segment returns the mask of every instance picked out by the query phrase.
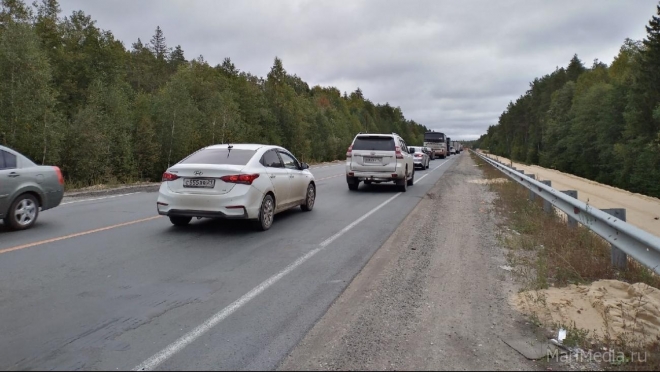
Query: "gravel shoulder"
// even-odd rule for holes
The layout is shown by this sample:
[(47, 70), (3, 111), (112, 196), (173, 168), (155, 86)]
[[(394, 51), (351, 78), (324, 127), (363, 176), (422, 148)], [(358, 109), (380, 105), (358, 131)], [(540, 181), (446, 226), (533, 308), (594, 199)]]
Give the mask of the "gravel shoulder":
[(545, 368), (528, 360), (505, 343), (502, 339), (533, 342), (535, 337), (525, 319), (509, 305), (508, 296), (517, 290), (508, 273), (500, 268), (506, 261), (503, 249), (498, 245), (495, 232), (495, 221), (490, 208), (494, 196), (485, 185), (473, 182), (483, 177), (470, 156), (464, 153), (426, 195), (356, 277), (344, 292), (280, 365), (280, 370), (533, 370)]

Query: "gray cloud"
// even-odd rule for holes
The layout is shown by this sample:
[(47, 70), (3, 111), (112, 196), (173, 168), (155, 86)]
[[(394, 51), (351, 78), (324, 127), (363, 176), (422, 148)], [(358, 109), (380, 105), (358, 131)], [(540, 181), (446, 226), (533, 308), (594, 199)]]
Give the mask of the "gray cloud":
[(61, 0), (62, 11), (68, 15), (74, 10), (82, 10), (97, 20), (100, 28), (111, 30), (128, 48), (139, 37), (144, 43), (150, 39), (156, 26), (161, 25), (170, 46), (181, 44), (189, 59), (202, 55), (212, 64), (220, 63), (224, 57), (230, 57), (239, 69), (263, 76), (267, 74), (275, 56), (281, 57), (288, 72), (299, 76), (311, 85), (332, 85), (347, 93), (361, 87), (367, 99), (400, 107), (407, 117), (434, 129), (443, 131), (455, 139), (473, 139), (484, 133), (489, 125), (495, 124), (508, 103), (526, 91), (530, 81), (566, 64), (576, 52), (587, 66), (596, 58), (606, 63), (611, 62), (625, 38), (641, 39), (646, 36), (644, 27), (655, 12), (656, 1), (561, 0), (442, 1), (438, 0), (420, 1), (379, 0), (361, 1), (298, 0), (282, 1), (261, 0), (239, 1), (195, 0), (170, 1), (164, 0), (115, 1)]

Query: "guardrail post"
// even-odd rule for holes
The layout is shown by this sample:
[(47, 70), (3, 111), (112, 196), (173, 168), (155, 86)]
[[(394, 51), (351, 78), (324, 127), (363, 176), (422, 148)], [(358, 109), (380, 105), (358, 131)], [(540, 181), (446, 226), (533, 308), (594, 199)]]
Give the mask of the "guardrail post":
[[(571, 228), (576, 228), (577, 226), (577, 220), (571, 216), (567, 214), (568, 226)], [(567, 195), (576, 199), (578, 198), (578, 194), (577, 190), (563, 190), (561, 192)]]
[[(553, 212), (553, 208), (551, 203), (548, 201), (544, 199), (543, 204), (543, 208), (545, 213), (551, 214)], [(544, 180), (540, 182), (550, 187), (552, 187), (551, 181), (549, 180)]]
[[(533, 189), (529, 189), (529, 200), (531, 201), (535, 201), (536, 197), (536, 194), (531, 190)], [(531, 179), (535, 179), (535, 175), (533, 174), (528, 175)]]
[[(628, 261), (627, 254), (625, 253), (615, 246), (611, 244), (611, 257), (612, 265), (617, 268), (621, 270), (626, 270)], [(624, 222), (626, 221), (626, 209), (620, 208), (612, 208), (610, 209), (601, 209), (602, 211), (611, 215), (615, 217)]]

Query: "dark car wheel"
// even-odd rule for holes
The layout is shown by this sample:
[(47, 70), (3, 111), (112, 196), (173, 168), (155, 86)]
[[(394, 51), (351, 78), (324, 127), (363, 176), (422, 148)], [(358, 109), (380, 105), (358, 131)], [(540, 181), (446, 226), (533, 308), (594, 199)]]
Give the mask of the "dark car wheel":
[(408, 169), (406, 167), (406, 172), (404, 173), (404, 177), (402, 180), (398, 180), (397, 179), (396, 184), (400, 192), (406, 192), (407, 190), (408, 181), (407, 180), (407, 171)]
[(398, 180), (396, 183), (399, 192), (406, 192), (407, 190), (407, 180), (403, 179), (404, 180)]
[(354, 191), (358, 190), (359, 184), (360, 183), (358, 179), (355, 177), (351, 177), (347, 176), (347, 178), (346, 178), (349, 190)]
[(315, 201), (316, 196), (316, 192), (315, 188), (313, 184), (309, 184), (305, 200), (305, 203), (301, 205), (301, 209), (304, 211), (311, 211), (313, 208)]
[(32, 194), (24, 194), (15, 199), (13, 203), (12, 203), (7, 216), (4, 220), (5, 224), (14, 230), (24, 230), (33, 226), (37, 219), (39, 214), (39, 208), (40, 208), (38, 200)]
[(193, 217), (177, 216), (170, 216), (169, 218), (172, 224), (176, 226), (184, 226), (188, 225), (191, 221)]

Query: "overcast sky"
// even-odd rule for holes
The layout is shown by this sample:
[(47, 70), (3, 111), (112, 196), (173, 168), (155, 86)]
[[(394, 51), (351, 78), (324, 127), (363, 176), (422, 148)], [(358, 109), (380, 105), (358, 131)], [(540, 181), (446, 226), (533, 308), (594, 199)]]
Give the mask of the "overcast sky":
[(60, 0), (63, 14), (68, 15), (75, 10), (82, 10), (96, 20), (98, 27), (109, 30), (129, 48), (139, 38), (148, 43), (157, 25), (162, 28), (169, 46), (181, 45), (189, 60), (202, 55), (213, 66), (229, 56), (240, 70), (266, 77), (275, 56), (280, 57), (288, 73), (298, 75), (310, 85), (334, 86), (349, 93), (360, 87), (366, 97), (375, 103), (386, 103), (401, 107), (405, 116), (456, 139), (475, 139), (496, 121), (509, 102), (524, 93), (532, 80), (566, 65), (575, 52), (588, 67), (595, 58), (610, 64), (626, 37), (640, 40), (646, 36), (645, 27), (655, 13), (658, 0), (542, 0), (455, 1), (375, 0), (371, 1), (343, 0), (232, 0)]

